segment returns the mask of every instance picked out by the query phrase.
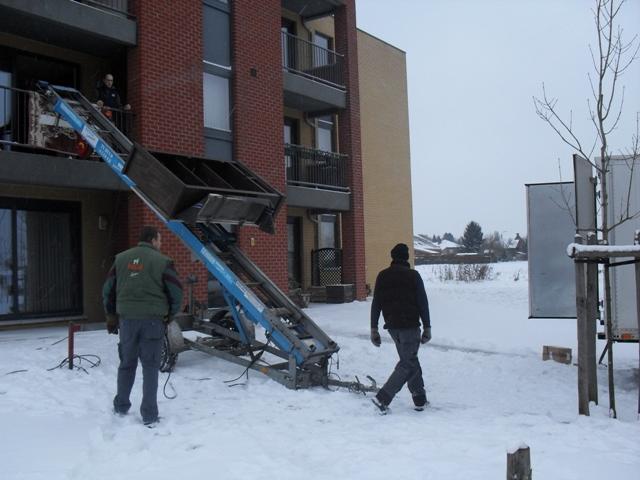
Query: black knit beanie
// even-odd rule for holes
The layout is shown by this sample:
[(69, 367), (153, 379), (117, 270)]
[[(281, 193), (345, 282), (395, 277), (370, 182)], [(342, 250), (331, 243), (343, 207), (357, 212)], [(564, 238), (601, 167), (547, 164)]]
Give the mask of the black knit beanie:
[(407, 245), (403, 243), (399, 243), (392, 248), (391, 253), (391, 258), (394, 260), (399, 260), (408, 261), (409, 257), (409, 250)]

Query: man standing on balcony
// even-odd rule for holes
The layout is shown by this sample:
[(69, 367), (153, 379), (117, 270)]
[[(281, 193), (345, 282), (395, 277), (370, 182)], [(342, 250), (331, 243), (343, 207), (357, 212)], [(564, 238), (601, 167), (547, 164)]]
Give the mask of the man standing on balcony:
[(160, 253), (161, 235), (155, 227), (147, 226), (142, 228), (139, 245), (117, 255), (103, 288), (103, 301), (107, 319), (107, 331), (112, 334), (119, 334), (120, 338), (118, 349), (120, 360), (117, 378), (117, 393), (113, 401), (114, 412), (123, 416), (131, 408), (130, 395), (134, 383), (139, 357), (142, 364), (143, 378), (143, 396), (140, 408), (143, 423), (148, 426), (152, 426), (158, 422), (157, 388), (165, 321), (169, 321), (172, 315), (176, 314), (181, 307), (183, 294), (182, 287), (170, 258)]
[[(399, 357), (399, 361), (388, 380), (372, 400), (382, 415), (389, 411), (389, 404), (405, 383), (411, 393), (415, 410), (422, 411), (427, 403), (421, 367), (417, 356), (420, 344), (428, 343), (431, 338), (431, 330), (428, 300), (422, 279), (419, 273), (411, 268), (409, 262), (409, 250), (407, 245), (399, 243), (391, 251), (392, 265), (379, 273), (376, 280), (371, 310), (371, 341), (376, 348), (381, 346), (381, 339), (378, 329), (378, 322), (381, 310), (384, 318), (384, 328), (387, 329), (395, 344)], [(419, 319), (422, 320), (423, 330), (421, 335)]]
[(131, 106), (128, 104), (122, 105), (120, 96), (117, 90), (114, 86), (114, 78), (112, 74), (106, 74), (102, 81), (102, 84), (97, 89), (98, 99), (95, 104), (100, 108), (107, 107), (111, 109), (117, 109), (130, 110)]

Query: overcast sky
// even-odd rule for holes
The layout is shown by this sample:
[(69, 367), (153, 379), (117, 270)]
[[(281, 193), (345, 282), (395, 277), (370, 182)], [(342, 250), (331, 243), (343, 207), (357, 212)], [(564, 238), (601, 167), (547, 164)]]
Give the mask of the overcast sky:
[[(595, 0), (395, 0), (357, 0), (357, 26), (407, 52), (412, 170), (414, 233), (442, 234), (446, 231), (460, 237), (470, 219), (479, 222), (485, 233), (498, 231), (511, 238), (517, 233), (526, 234), (526, 205), (524, 184), (556, 181), (573, 179), (571, 151), (535, 113), (532, 97), (540, 95), (543, 81), (549, 94), (558, 98), (560, 110), (567, 113), (571, 110), (581, 138), (592, 142), (594, 137), (587, 106), (590, 90), (587, 74), (593, 71), (588, 45), (597, 45), (592, 10)], [(622, 79), (626, 86), (625, 105), (621, 128), (610, 138), (617, 149), (628, 146), (635, 127), (635, 116), (640, 107), (640, 65), (639, 61)], [(640, 0), (627, 0), (622, 19), (627, 40), (640, 31)]]

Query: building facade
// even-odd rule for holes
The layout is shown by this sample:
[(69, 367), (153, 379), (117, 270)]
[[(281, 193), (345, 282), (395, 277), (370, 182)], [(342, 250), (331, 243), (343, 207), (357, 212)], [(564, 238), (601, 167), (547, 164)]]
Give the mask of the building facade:
[[(392, 189), (409, 187), (407, 113), (404, 53), (356, 30), (354, 0), (263, 0), (258, 4), (251, 0), (175, 0), (169, 3), (152, 0), (0, 0), (0, 326), (75, 320), (102, 321), (101, 285), (116, 253), (135, 244), (141, 227), (147, 223), (162, 227), (163, 251), (175, 259), (179, 274), (197, 302), (206, 306), (210, 275), (137, 197), (129, 192), (68, 125), (47, 111), (37, 90), (38, 80), (76, 88), (94, 102), (105, 74), (112, 74), (123, 102), (132, 108), (103, 110), (125, 134), (152, 151), (242, 162), (287, 197), (280, 211), (273, 236), (248, 226), (237, 229), (240, 246), (283, 291), (321, 289), (330, 284), (351, 284), (355, 299), (364, 299), (372, 277), (388, 255), (388, 243), (411, 238), (410, 199), (385, 203), (380, 198), (390, 172), (394, 172)], [(401, 70), (384, 91), (378, 88), (379, 75), (394, 75), (383, 64), (389, 60)], [(380, 234), (386, 222), (403, 234)], [(392, 133), (383, 129), (386, 121), (400, 121)], [(391, 133), (391, 146), (384, 148), (383, 138)], [(365, 236), (365, 218), (374, 224)], [(371, 130), (361, 137), (361, 126)], [(363, 169), (363, 158), (372, 163)]]
[(390, 249), (397, 243), (406, 243), (410, 250), (410, 259), (414, 258), (412, 195), (406, 62), (405, 52), (365, 32), (358, 30), (358, 64), (360, 76), (360, 108), (361, 116), (365, 226), (366, 282), (372, 289), (378, 272), (390, 264)]

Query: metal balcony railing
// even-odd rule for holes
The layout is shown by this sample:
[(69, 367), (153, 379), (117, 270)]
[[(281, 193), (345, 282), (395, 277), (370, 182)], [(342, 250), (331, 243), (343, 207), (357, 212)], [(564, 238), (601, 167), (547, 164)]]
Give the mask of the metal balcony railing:
[(317, 150), (297, 145), (285, 144), (285, 159), (287, 182), (292, 185), (312, 187), (320, 187), (324, 189), (343, 191), (349, 190), (346, 180), (346, 169), (347, 155)]
[(333, 51), (321, 47), (303, 39), (285, 32), (281, 32), (282, 36), (282, 56), (283, 68), (291, 72), (335, 87), (344, 90), (345, 88), (343, 68), (344, 62), (344, 56)]
[(129, 17), (133, 17), (129, 13), (129, 0), (76, 0), (76, 1), (99, 8), (116, 13), (123, 14)]
[[(55, 114), (47, 107), (45, 98), (37, 92), (0, 86), (0, 150), (26, 152), (85, 159), (99, 160), (99, 157), (93, 155), (90, 146), (78, 136), (70, 125)], [(133, 117), (132, 112), (106, 108), (101, 111), (126, 135), (130, 134)]]

